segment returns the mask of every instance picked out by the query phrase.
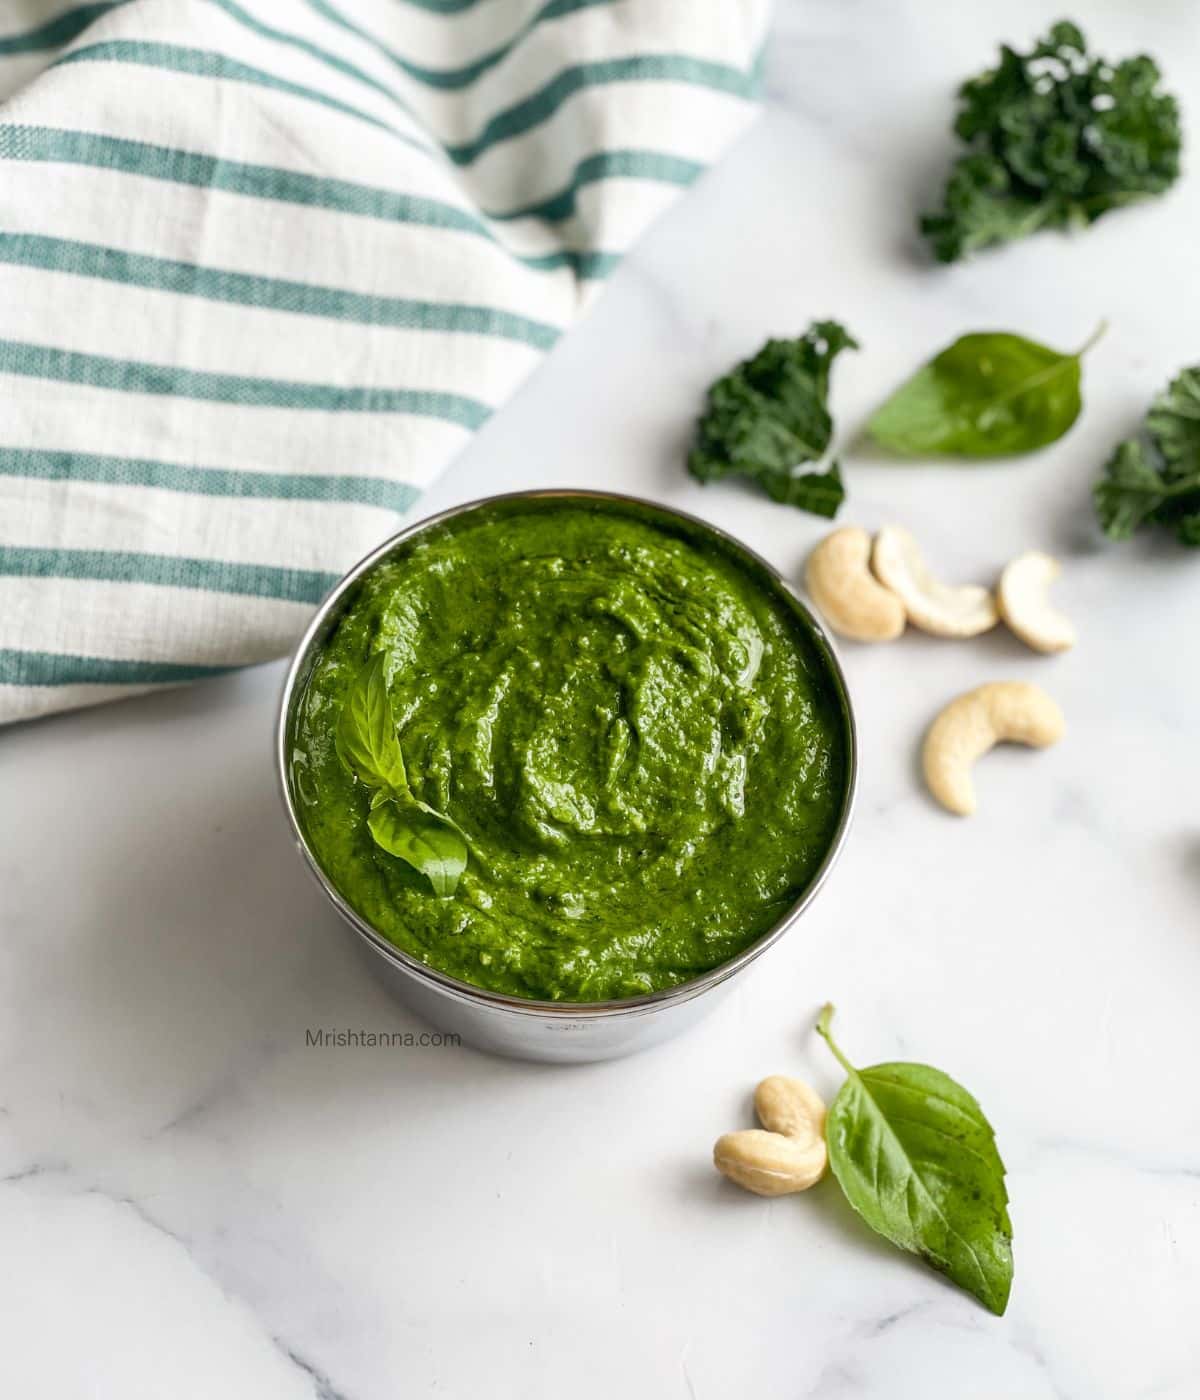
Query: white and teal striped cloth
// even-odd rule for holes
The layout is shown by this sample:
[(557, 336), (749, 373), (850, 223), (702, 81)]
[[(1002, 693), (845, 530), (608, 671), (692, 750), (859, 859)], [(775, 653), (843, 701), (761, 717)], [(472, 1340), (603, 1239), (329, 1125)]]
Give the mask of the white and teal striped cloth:
[(0, 0), (0, 723), (210, 674), (286, 652), (322, 594), (348, 565), (394, 528), (433, 477), (539, 361), (641, 231), (748, 124), (769, 0), (125, 0), (80, 4)]

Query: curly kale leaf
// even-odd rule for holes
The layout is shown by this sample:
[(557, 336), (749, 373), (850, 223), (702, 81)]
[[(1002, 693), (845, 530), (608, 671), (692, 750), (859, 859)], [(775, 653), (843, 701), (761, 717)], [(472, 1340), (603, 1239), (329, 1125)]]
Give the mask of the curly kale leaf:
[(1177, 100), (1160, 89), (1160, 71), (1152, 59), (1139, 55), (1115, 65), (1088, 55), (1083, 34), (1075, 24), (1061, 22), (1026, 55), (1003, 45), (998, 66), (966, 82), (960, 90), (961, 107), (954, 130), (968, 148), (950, 171), (941, 211), (923, 216), (921, 226), (938, 260), (951, 263), (987, 246), (1020, 238), (1041, 228), (1079, 228), (1112, 209), (1168, 190), (1180, 173), (1181, 129)]
[(1154, 402), (1148, 414), (1142, 436), (1120, 443), (1093, 490), (1096, 512), (1105, 533), (1114, 540), (1128, 539), (1141, 526), (1158, 525), (1173, 531), (1181, 544), (1200, 549), (1200, 366), (1184, 370)]
[(758, 353), (712, 385), (687, 464), (692, 476), (705, 483), (736, 474), (757, 480), (772, 499), (832, 519), (845, 496), (837, 461), (826, 470), (797, 473), (795, 467), (822, 459), (829, 445), (834, 426), (827, 405), (831, 366), (839, 353), (858, 344), (839, 323), (815, 322), (804, 335), (796, 339), (769, 340)]

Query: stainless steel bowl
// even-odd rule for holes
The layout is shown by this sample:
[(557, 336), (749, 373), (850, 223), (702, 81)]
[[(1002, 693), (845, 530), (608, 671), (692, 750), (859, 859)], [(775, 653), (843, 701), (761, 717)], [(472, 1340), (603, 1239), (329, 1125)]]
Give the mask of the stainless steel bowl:
[[(768, 563), (734, 538), (703, 520), (638, 498), (611, 493), (564, 489), (519, 492), (476, 500), (419, 521), (392, 537), (351, 569), (325, 599), (299, 643), (284, 682), (275, 736), (276, 764), (284, 804), (296, 844), (323, 892), (363, 942), (375, 974), (409, 1007), (433, 1025), (481, 1049), (512, 1057), (563, 1063), (595, 1061), (627, 1055), (670, 1038), (712, 1008), (740, 974), (798, 921), (825, 881), (847, 836), (856, 791), (857, 743), (853, 712), (841, 667), (824, 630), (784, 580)], [(312, 667), (359, 579), (416, 535), (459, 514), (505, 502), (602, 501), (687, 530), (717, 544), (761, 580), (799, 617), (826, 658), (843, 710), (847, 751), (847, 782), (842, 812), (831, 845), (813, 880), (783, 918), (739, 955), (697, 978), (662, 991), (621, 1000), (591, 1003), (563, 1003), (523, 999), (483, 989), (428, 967), (377, 933), (347, 902), (321, 868), (307, 842), (296, 811), (288, 759), (294, 716)]]

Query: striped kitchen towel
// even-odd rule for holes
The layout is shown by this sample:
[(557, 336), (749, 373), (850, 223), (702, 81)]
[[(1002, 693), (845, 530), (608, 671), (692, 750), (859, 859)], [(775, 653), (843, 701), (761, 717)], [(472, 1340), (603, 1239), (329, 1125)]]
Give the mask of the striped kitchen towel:
[(202, 676), (285, 653), (336, 576), (395, 527), (433, 477), (539, 361), (641, 231), (749, 122), (769, 0), (97, 0), (0, 2), (0, 723)]

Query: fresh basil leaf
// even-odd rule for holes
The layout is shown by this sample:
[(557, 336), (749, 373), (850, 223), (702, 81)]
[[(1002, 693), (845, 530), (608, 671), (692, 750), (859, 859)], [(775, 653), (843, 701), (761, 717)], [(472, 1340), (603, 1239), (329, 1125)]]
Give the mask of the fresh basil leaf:
[(768, 340), (758, 353), (709, 386), (705, 411), (698, 424), (695, 441), (688, 458), (688, 469), (697, 480), (706, 483), (729, 476), (743, 476), (758, 482), (773, 500), (832, 518), (845, 495), (839, 468), (834, 462), (827, 471), (797, 473), (797, 467), (823, 458), (832, 437), (833, 422), (827, 406), (831, 367), (839, 354), (858, 345), (845, 329), (835, 321), (814, 322), (803, 336), (786, 340)]
[(884, 403), (870, 420), (867, 431), (879, 444), (904, 455), (954, 455), (973, 458), (1015, 455), (1031, 452), (1057, 440), (1074, 424), (1081, 410), (1081, 357), (1095, 341), (1096, 335), (1078, 353), (1062, 353), (1009, 332), (990, 332), (964, 335), (922, 368)]
[(335, 737), (336, 749), (343, 764), (369, 787), (384, 787), (400, 791), (407, 790), (406, 773), (395, 721), (387, 691), (384, 655), (378, 652), (361, 670), (349, 690), (339, 720)]
[(463, 834), (446, 818), (411, 798), (393, 796), (381, 801), (373, 800), (367, 823), (372, 837), (383, 850), (407, 863), (428, 879), (436, 896), (447, 897), (454, 893), (467, 862), (468, 850)]
[(409, 789), (400, 741), (387, 690), (384, 656), (377, 653), (361, 671), (348, 692), (336, 730), (335, 743), (339, 756), (348, 769), (372, 791), (367, 826), (376, 844), (427, 877), (436, 895), (444, 897), (453, 894), (466, 864), (469, 849), (462, 831), (448, 818), (415, 797)]
[(941, 1071), (915, 1063), (887, 1063), (860, 1070), (851, 1065), (831, 1037), (832, 1006), (825, 1006), (816, 1026), (849, 1076), (828, 1110), (826, 1132), (831, 1167), (849, 1202), (871, 1228), (904, 1250), (917, 1254), (997, 1314), (1005, 1312), (1012, 1283), (1012, 1231), (1007, 1208), (1005, 1173), (991, 1127), (973, 1095)]

